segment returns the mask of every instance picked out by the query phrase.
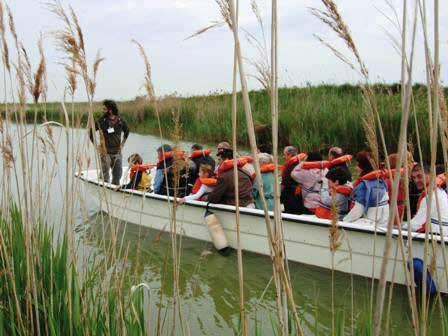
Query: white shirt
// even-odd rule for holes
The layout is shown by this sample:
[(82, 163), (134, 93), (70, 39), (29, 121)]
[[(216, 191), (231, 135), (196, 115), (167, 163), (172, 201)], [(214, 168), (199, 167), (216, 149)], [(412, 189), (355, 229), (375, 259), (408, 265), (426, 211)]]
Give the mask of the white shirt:
[(187, 201), (194, 200), (198, 200), (204, 196), (204, 195), (209, 193), (212, 192), (214, 187), (211, 187), (204, 184), (203, 183), (197, 193), (186, 196), (185, 199)]
[[(372, 207), (368, 208), (367, 212), (364, 216), (365, 206), (357, 202), (356, 201), (354, 207), (350, 211), (343, 219), (343, 221), (350, 222), (354, 222), (362, 218), (368, 219), (370, 221), (374, 223), (377, 222), (379, 227), (387, 227), (389, 218), (389, 204), (383, 205), (384, 206)], [(382, 198), (381, 202), (388, 201), (389, 197), (387, 191)]]
[[(448, 234), (448, 196), (446, 192), (440, 188), (436, 188), (432, 194), (431, 207), (431, 211), (429, 219), (431, 222), (431, 226), (430, 231), (437, 233), (439, 233), (439, 220), (442, 227), (443, 234)], [(420, 204), (419, 208), (416, 214), (409, 223), (413, 231), (417, 231), (424, 228), (427, 219), (428, 203), (428, 196), (425, 196), (422, 200)]]

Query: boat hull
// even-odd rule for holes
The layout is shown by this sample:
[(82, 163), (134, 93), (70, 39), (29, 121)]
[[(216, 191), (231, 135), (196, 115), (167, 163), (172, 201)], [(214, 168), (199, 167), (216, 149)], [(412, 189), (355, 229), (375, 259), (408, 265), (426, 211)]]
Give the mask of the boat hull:
[[(330, 233), (331, 223), (327, 220), (322, 220), (310, 215), (298, 215), (282, 214), (285, 250), (288, 260), (361, 276), (379, 279), (386, 235), (384, 230), (377, 230), (370, 226), (339, 222), (336, 240), (338, 242), (333, 254), (330, 248)], [(191, 202), (178, 206), (176, 212), (176, 221), (172, 221), (173, 213), (172, 200), (165, 196), (129, 190), (116, 191), (111, 185), (98, 183), (94, 172), (88, 171), (79, 176), (88, 189), (88, 193), (94, 196), (99, 202), (102, 210), (114, 217), (128, 222), (157, 230), (172, 232), (203, 241), (212, 241), (204, 220), (206, 206), (204, 202)], [(241, 249), (247, 251), (270, 256), (270, 251), (263, 211), (251, 209), (241, 208), (240, 215)], [(398, 231), (394, 230), (392, 245), (386, 276), (387, 280), (406, 285), (410, 276), (408, 269), (410, 240), (404, 232), (400, 240)], [(435, 275), (437, 287), (443, 293), (447, 293), (447, 278), (444, 265), (444, 254), (447, 245), (440, 238), (428, 241), (428, 260), (432, 261), (435, 254), (436, 266)], [(234, 207), (225, 205), (210, 205), (209, 209), (215, 213), (222, 225), (228, 241), (233, 248), (237, 248), (237, 237)], [(423, 259), (425, 247), (424, 235), (416, 234), (412, 237), (412, 256)], [(274, 214), (270, 213), (271, 221)]]

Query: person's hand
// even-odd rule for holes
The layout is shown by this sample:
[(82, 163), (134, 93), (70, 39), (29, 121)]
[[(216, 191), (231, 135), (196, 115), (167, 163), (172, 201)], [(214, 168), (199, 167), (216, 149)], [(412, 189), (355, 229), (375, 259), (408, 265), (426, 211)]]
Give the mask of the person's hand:
[(180, 205), (181, 204), (185, 203), (185, 198), (178, 198), (177, 201)]

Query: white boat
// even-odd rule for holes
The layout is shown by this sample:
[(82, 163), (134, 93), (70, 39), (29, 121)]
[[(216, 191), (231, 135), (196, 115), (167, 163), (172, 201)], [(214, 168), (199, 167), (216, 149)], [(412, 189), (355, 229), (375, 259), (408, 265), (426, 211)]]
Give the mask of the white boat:
[[(340, 244), (335, 252), (333, 263), (329, 237), (330, 221), (317, 218), (311, 215), (302, 215), (282, 214), (285, 247), (288, 260), (300, 263), (331, 269), (333, 264), (335, 270), (360, 276), (379, 279), (386, 235), (385, 229), (376, 229), (370, 222), (356, 223), (339, 222)], [(117, 190), (116, 186), (98, 180), (97, 170), (86, 170), (76, 176), (84, 182), (88, 193), (92, 195), (99, 201), (101, 209), (116, 218), (132, 223), (157, 230), (171, 231), (172, 199), (166, 196), (132, 190)], [(413, 233), (411, 238), (406, 232), (401, 233), (403, 240), (399, 239), (399, 230), (393, 229), (393, 242), (387, 272), (387, 280), (406, 286), (406, 276), (410, 276), (408, 269), (410, 239), (412, 241), (412, 257), (423, 259), (425, 242), (424, 234)], [(264, 255), (270, 255), (263, 210), (240, 208), (241, 245), (243, 250)], [(211, 241), (210, 235), (204, 221), (206, 202), (190, 201), (178, 207), (176, 215), (176, 230), (178, 234), (204, 241)], [(434, 254), (436, 268), (431, 271), (438, 290), (443, 293), (447, 293), (448, 274), (444, 265), (448, 263), (444, 257), (448, 252), (443, 237), (434, 236), (432, 240), (428, 240), (428, 263), (432, 263)], [(236, 248), (235, 206), (210, 204), (209, 208), (219, 218), (231, 247)], [(273, 218), (272, 211), (269, 216)]]

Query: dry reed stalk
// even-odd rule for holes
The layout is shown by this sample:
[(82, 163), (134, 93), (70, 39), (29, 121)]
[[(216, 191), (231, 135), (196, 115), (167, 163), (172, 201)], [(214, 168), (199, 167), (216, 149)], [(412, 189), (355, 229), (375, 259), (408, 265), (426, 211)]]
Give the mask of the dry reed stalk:
[[(27, 290), (25, 303), (27, 314), (27, 319), (29, 326), (29, 331), (41, 334), (40, 318), (39, 316), (37, 286), (34, 270), (36, 261), (33, 256), (33, 248), (35, 240), (34, 235), (34, 228), (37, 221), (33, 213), (33, 185), (29, 171), (32, 170), (32, 163), (29, 159), (28, 141), (25, 137), (25, 119), (27, 75), (29, 70), (29, 60), (26, 51), (19, 41), (16, 30), (13, 15), (9, 7), (6, 7), (9, 21), (9, 26), (17, 51), (17, 62), (14, 66), (18, 84), (18, 95), (19, 99), (17, 107), (14, 109), (18, 122), (18, 139), (17, 143), (19, 147), (20, 157), (20, 163), (23, 177), (22, 180), (24, 207), (24, 215), (22, 212), (22, 217), (25, 230), (26, 252), (27, 278)], [(17, 170), (15, 173), (17, 180)]]
[(332, 328), (332, 335), (336, 335), (335, 317), (336, 319), (335, 302), (335, 288), (334, 284), (335, 280), (335, 255), (336, 251), (341, 244), (340, 238), (340, 234), (338, 224), (338, 207), (336, 201), (336, 195), (333, 191), (331, 198), (331, 225), (329, 231), (329, 239), (330, 243), (329, 246), (331, 253), (331, 275), (332, 279), (331, 284), (331, 294)]
[[(357, 64), (357, 68), (345, 57), (333, 47), (326, 43), (335, 54), (339, 58), (364, 77), (366, 84), (362, 86), (363, 96), (369, 113), (364, 121), (367, 140), (371, 148), (374, 152), (374, 158), (373, 167), (378, 166), (378, 147), (376, 138), (375, 121), (380, 131), (380, 137), (385, 154), (387, 155), (386, 145), (376, 104), (373, 90), (369, 84), (369, 76), (367, 68), (363, 62), (347, 27), (342, 18), (334, 1), (330, 0), (321, 0), (327, 10), (311, 9), (313, 14), (326, 24), (342, 38), (353, 55)], [(382, 311), (384, 299), (386, 276), (386, 269), (391, 242), (391, 237), (393, 221), (396, 211), (396, 199), (398, 191), (398, 186), (399, 178), (394, 181), (394, 188), (392, 198), (392, 213), (389, 222), (386, 242), (381, 269), (380, 284), (378, 288), (375, 315), (375, 332), (376, 336), (380, 332)], [(411, 74), (411, 66), (405, 70), (408, 75), (407, 89), (402, 97), (406, 98), (402, 103), (402, 117), (399, 147), (399, 167), (401, 167), (405, 150), (406, 140), (406, 129), (409, 112), (410, 96), (412, 79)], [(403, 43), (402, 55), (403, 75), (405, 74), (404, 69), (404, 65), (406, 60)], [(387, 168), (390, 163), (386, 160)], [(407, 17), (404, 10), (404, 17)], [(412, 50), (411, 57), (414, 54)], [(402, 36), (404, 40), (404, 32)], [(405, 87), (403, 82), (403, 88)]]
[[(355, 59), (355, 64), (342, 53), (337, 50), (334, 46), (324, 41), (321, 37), (317, 36), (318, 40), (330, 49), (334, 54), (338, 58), (363, 77), (364, 83), (360, 85), (363, 97), (365, 108), (363, 119), (363, 127), (366, 137), (368, 146), (372, 153), (373, 167), (379, 168), (379, 147), (378, 143), (377, 128), (380, 132), (380, 137), (383, 139), (384, 137), (378, 111), (374, 92), (370, 84), (369, 72), (360, 55), (350, 31), (339, 12), (339, 10), (334, 0), (321, 0), (325, 10), (314, 8), (310, 8), (311, 13), (337, 34), (342, 40)], [(387, 158), (387, 152), (384, 140), (383, 140), (383, 146)]]
[[(407, 161), (407, 130), (411, 104), (412, 88), (412, 77), (414, 54), (417, 19), (417, 7), (415, 7), (414, 16), (414, 21), (412, 35), (411, 53), (409, 59), (409, 64), (407, 64), (406, 49), (406, 39), (407, 1), (403, 2), (403, 21), (401, 50), (402, 66), (402, 114), (398, 147), (398, 162), (397, 169), (401, 169)], [(386, 242), (384, 248), (384, 253), (381, 266), (380, 277), (380, 282), (378, 288), (376, 302), (376, 306), (374, 318), (374, 334), (378, 336), (381, 332), (381, 324), (383, 312), (386, 286), (386, 273), (389, 256), (392, 243), (392, 230), (397, 212), (397, 200), (400, 181), (400, 177), (398, 173), (393, 180), (392, 195), (390, 204), (391, 209), (386, 236)], [(411, 316), (415, 319), (415, 311)]]
[[(183, 335), (190, 335), (189, 327), (184, 318), (181, 303), (179, 284), (180, 250), (178, 250), (177, 235), (177, 201), (177, 197), (174, 197), (174, 201), (172, 207), (170, 205), (170, 198), (168, 197), (168, 203), (170, 211), (170, 222), (171, 244), (173, 264), (173, 323), (171, 333), (174, 334), (175, 330), (175, 322), (176, 310), (179, 314)], [(145, 69), (145, 82), (144, 86), (148, 96), (150, 104), (152, 104), (155, 110), (157, 119), (160, 139), (161, 142), (163, 138), (162, 128), (160, 119), (159, 100), (156, 96), (152, 79), (152, 71), (150, 63), (144, 48), (138, 41), (132, 39), (132, 43), (136, 44), (139, 52), (143, 60)], [(174, 134), (179, 140), (180, 134), (179, 109), (177, 105), (177, 112), (175, 121), (177, 120)], [(168, 184), (168, 179), (166, 163), (164, 159), (164, 172), (165, 180)], [(177, 182), (178, 184), (179, 179), (175, 177), (175, 194), (177, 193), (178, 187)], [(159, 323), (158, 323), (157, 329), (160, 333)], [(164, 152), (163, 146), (161, 146), (163, 156)], [(167, 195), (169, 197), (168, 187), (167, 185)], [(179, 168), (175, 170), (179, 172)]]
[[(233, 162), (233, 177), (235, 185), (235, 219), (237, 231), (237, 257), (238, 269), (239, 291), (240, 309), (241, 331), (241, 335), (246, 336), (247, 334), (246, 310), (245, 306), (244, 287), (243, 255), (241, 245), (240, 209), (239, 190), (238, 167), (236, 155)], [(238, 65), (236, 48), (234, 48), (232, 91), (232, 142), (234, 155), (237, 154), (237, 114), (237, 87)], [(239, 1), (237, 0), (236, 4), (235, 25), (238, 25), (239, 7)]]
[[(252, 156), (256, 158), (257, 152), (257, 148), (252, 115), (247, 86), (246, 77), (244, 69), (243, 60), (237, 27), (235, 24), (235, 5), (233, 0), (215, 0), (220, 10), (224, 20), (232, 32), (237, 56), (241, 87), (247, 127)], [(258, 185), (264, 212), (269, 241), (271, 248), (271, 253), (273, 250), (274, 261), (278, 266), (280, 270), (281, 279), (286, 289), (288, 299), (291, 309), (293, 312), (293, 318), (297, 329), (300, 334), (304, 334), (303, 333), (296, 309), (291, 287), (283, 264), (279, 263), (278, 257), (281, 256), (281, 247), (278, 246), (273, 234), (265, 196), (261, 176), (260, 165), (258, 160), (254, 160), (254, 165), (257, 178), (257, 185)]]

